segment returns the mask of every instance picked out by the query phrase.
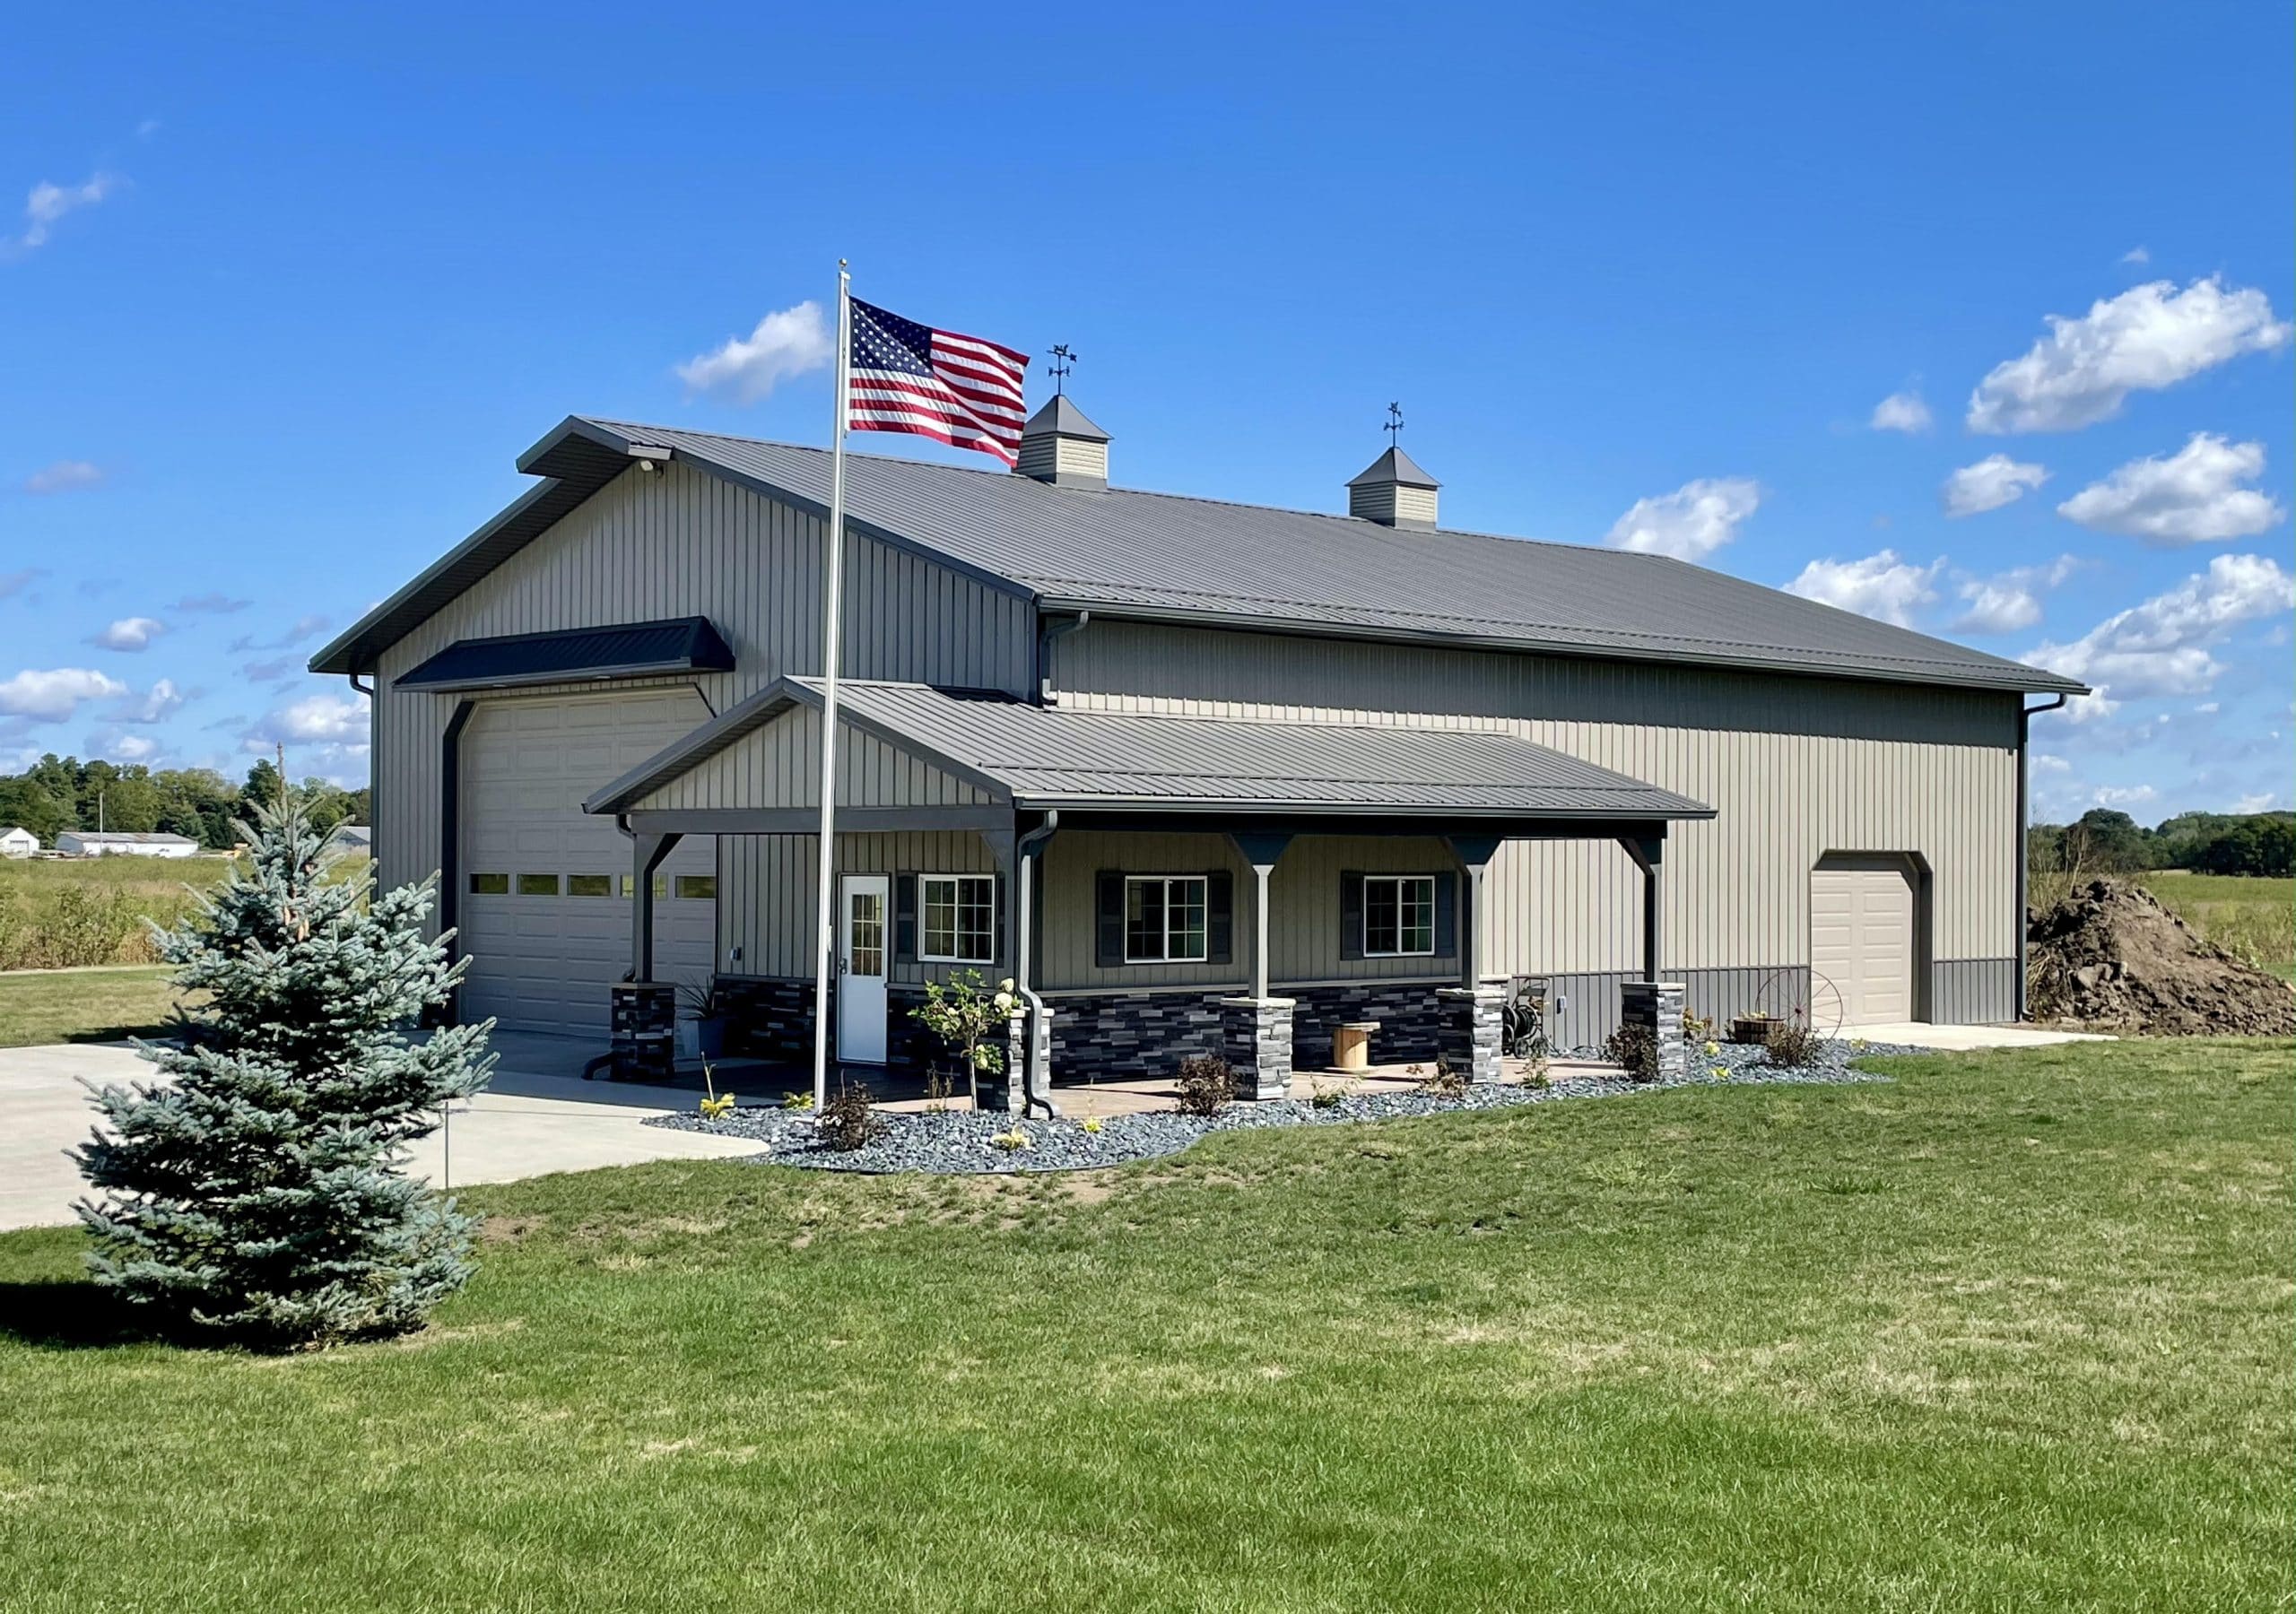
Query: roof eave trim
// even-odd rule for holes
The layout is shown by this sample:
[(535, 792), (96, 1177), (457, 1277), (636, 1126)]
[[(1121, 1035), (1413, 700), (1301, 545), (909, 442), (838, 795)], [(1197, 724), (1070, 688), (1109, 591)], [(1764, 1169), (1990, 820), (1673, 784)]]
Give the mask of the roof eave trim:
[(1538, 638), (1381, 627), (1323, 620), (1187, 607), (1145, 605), (1080, 594), (1039, 593), (1037, 608), (1048, 613), (1089, 611), (1100, 619), (1245, 629), (1287, 636), (1499, 649), (1607, 661), (1678, 663), (1871, 682), (1950, 687), (2005, 693), (2091, 693), (2089, 687), (2038, 668), (2023, 668), (2029, 676), (2021, 680), (1998, 680), (1866, 668), (1842, 668), (1781, 655), (1774, 657), (1631, 649)]
[(1015, 809), (1038, 811), (1055, 808), (1199, 814), (1265, 814), (1341, 818), (1465, 818), (1515, 820), (1613, 822), (1625, 820), (1683, 821), (1714, 820), (1718, 810), (1701, 804), (1661, 804), (1536, 810), (1510, 806), (1335, 803), (1299, 800), (1148, 796), (1064, 792), (1022, 792), (1013, 796)]

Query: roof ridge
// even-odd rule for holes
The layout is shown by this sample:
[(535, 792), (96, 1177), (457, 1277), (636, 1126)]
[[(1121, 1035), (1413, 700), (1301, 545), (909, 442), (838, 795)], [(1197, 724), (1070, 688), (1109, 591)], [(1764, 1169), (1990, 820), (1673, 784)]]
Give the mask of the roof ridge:
[[(1336, 511), (1317, 510), (1257, 501), (1111, 484), (1094, 492), (1315, 518), (1370, 532), (1390, 532), (1383, 524)], [(1672, 559), (1637, 551), (1566, 540), (1439, 526), (1406, 534), (1412, 542), (1422, 542), (1430, 536), (1539, 545), (1581, 552), (1644, 559)], [(825, 456), (833, 451), (809, 445), (665, 424), (614, 421), (596, 415), (575, 417), (618, 432), (674, 431), (718, 441)], [(848, 450), (873, 461), (1010, 482), (1015, 473), (864, 450)]]

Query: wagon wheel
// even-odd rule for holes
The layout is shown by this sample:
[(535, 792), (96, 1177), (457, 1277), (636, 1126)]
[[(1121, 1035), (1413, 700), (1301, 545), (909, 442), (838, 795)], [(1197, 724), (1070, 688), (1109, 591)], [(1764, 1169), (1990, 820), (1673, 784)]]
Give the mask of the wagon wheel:
[(1811, 973), (1811, 988), (1809, 1010), (1809, 1023), (1813, 1031), (1818, 1031), (1828, 1040), (1837, 1039), (1845, 1019), (1846, 1004), (1839, 989), (1828, 976), (1813, 969)]

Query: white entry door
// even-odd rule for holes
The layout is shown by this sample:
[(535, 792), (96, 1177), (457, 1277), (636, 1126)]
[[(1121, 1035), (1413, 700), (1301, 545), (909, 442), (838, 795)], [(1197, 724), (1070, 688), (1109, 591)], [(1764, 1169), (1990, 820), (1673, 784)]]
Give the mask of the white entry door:
[(889, 875), (845, 875), (841, 886), (837, 1009), (839, 1059), (857, 1063), (884, 1063), (888, 1052), (887, 933), (890, 880)]

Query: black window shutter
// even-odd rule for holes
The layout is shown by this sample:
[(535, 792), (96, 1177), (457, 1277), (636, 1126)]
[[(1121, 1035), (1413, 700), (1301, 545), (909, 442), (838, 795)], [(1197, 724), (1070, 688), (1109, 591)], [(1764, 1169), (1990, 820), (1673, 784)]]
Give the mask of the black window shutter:
[[(1007, 949), (1006, 881), (1004, 876), (999, 874), (992, 877), (992, 899), (994, 921), (992, 961), (1000, 966), (1004, 965), (1008, 959)], [(1017, 976), (1017, 968), (1006, 969), (1007, 974)]]
[(1458, 954), (1457, 933), (1457, 872), (1438, 873), (1433, 880), (1433, 924), (1435, 957), (1454, 959)]
[(1230, 870), (1214, 870), (1206, 874), (1207, 944), (1207, 962), (1214, 964), (1229, 964), (1232, 958), (1233, 900), (1233, 875)]
[(1120, 872), (1100, 871), (1096, 875), (1096, 934), (1095, 964), (1101, 968), (1121, 967), (1125, 960), (1125, 879)]
[(1360, 872), (1344, 872), (1341, 876), (1340, 909), (1340, 958), (1344, 960), (1360, 960), (1363, 956), (1363, 891), (1364, 875)]
[(899, 963), (916, 962), (919, 952), (918, 931), (918, 877), (915, 872), (901, 872), (895, 876), (894, 957)]

